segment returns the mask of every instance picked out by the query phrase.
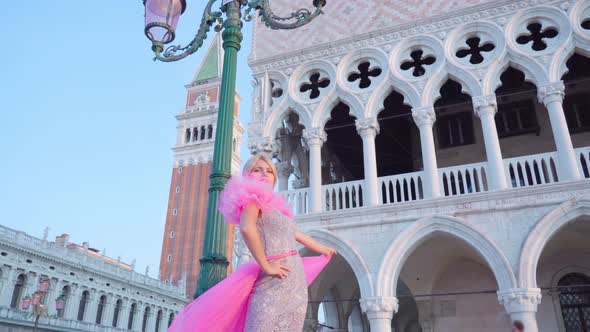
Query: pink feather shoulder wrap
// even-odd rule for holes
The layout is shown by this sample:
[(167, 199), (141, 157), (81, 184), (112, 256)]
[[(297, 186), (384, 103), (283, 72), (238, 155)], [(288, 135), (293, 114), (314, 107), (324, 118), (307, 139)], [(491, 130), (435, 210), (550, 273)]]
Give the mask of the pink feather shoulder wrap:
[(270, 185), (261, 181), (245, 176), (233, 176), (227, 183), (219, 199), (218, 206), (219, 210), (223, 215), (226, 223), (235, 224), (239, 224), (242, 211), (248, 204), (254, 203), (261, 209), (262, 213), (270, 213), (274, 208), (289, 218), (293, 218), (292, 213), (283, 196), (278, 193), (273, 191)]

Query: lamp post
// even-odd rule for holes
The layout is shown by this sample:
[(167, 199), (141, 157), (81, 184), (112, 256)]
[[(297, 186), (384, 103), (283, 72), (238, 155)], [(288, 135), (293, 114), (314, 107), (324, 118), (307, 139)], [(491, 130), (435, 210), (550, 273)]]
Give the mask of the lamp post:
[(308, 23), (321, 14), (326, 0), (313, 0), (314, 11), (300, 9), (285, 17), (275, 15), (270, 8), (270, 0), (222, 0), (220, 11), (212, 11), (213, 0), (207, 2), (197, 34), (187, 46), (170, 46), (164, 49), (164, 45), (174, 41), (175, 31), (179, 16), (186, 10), (186, 0), (144, 0), (145, 12), (145, 34), (151, 41), (156, 60), (167, 62), (180, 60), (197, 51), (202, 45), (211, 27), (215, 24), (214, 31), (222, 31), (224, 54), (222, 78), (216, 136), (214, 146), (213, 166), (210, 181), (205, 241), (203, 248), (203, 255), (200, 260), (201, 266), (195, 298), (226, 277), (227, 267), (229, 263), (226, 257), (226, 247), (227, 229), (217, 208), (217, 203), (219, 195), (230, 176), (232, 148), (233, 116), (236, 78), (237, 56), (242, 40), (242, 9), (245, 21), (252, 21), (254, 11), (258, 11), (260, 17), (267, 27), (274, 29), (295, 29)]
[(35, 316), (34, 332), (38, 332), (38, 322), (41, 316), (47, 316), (47, 307), (44, 303), (45, 294), (46, 294), (49, 288), (49, 279), (41, 277), (39, 280), (39, 289), (30, 296), (24, 296), (22, 303), (22, 308), (24, 311), (28, 311), (32, 304), (32, 311), (31, 315)]

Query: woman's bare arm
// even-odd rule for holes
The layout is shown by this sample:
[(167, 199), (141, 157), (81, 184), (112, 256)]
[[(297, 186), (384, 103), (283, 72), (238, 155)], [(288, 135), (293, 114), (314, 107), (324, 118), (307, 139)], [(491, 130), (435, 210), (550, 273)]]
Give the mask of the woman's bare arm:
[(322, 244), (314, 239), (310, 236), (302, 232), (296, 231), (296, 241), (302, 244), (311, 250), (324, 255), (332, 255), (336, 254), (336, 250), (328, 246)]

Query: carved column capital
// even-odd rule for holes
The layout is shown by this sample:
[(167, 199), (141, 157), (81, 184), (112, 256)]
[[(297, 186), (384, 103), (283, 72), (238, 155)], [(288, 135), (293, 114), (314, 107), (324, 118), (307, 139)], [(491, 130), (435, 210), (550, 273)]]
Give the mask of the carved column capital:
[(430, 106), (425, 107), (412, 108), (412, 116), (416, 124), (419, 128), (424, 127), (432, 127), (432, 126), (436, 120), (436, 116), (434, 111), (434, 107)]
[(536, 312), (538, 304), (540, 304), (542, 296), (539, 288), (516, 288), (497, 292), (499, 303), (503, 305), (508, 313), (510, 314), (518, 312)]
[(360, 299), (360, 303), (362, 311), (367, 314), (367, 319), (391, 319), (394, 313), (398, 311), (399, 307), (399, 300), (395, 297), (370, 297)]
[(274, 150), (274, 146), (273, 141), (270, 137), (261, 137), (259, 138), (251, 138), (249, 141), (248, 147), (250, 151), (254, 156), (254, 154), (263, 153), (272, 154)]
[(322, 145), (327, 139), (327, 135), (323, 129), (324, 128), (312, 128), (310, 129), (304, 129), (303, 132), (303, 136), (308, 146), (309, 145)]
[(497, 110), (497, 105), (496, 94), (491, 94), (493, 95), (479, 96), (472, 98), (472, 101), (475, 113), (479, 118), (486, 115), (491, 115), (492, 117), (496, 114)]
[(361, 137), (371, 136), (374, 137), (379, 133), (380, 127), (377, 118), (372, 117), (374, 118), (368, 118), (357, 120), (355, 122), (356, 127), (357, 131)]
[(550, 103), (555, 102), (559, 102), (559, 103), (563, 102), (565, 91), (565, 87), (563, 81), (557, 81), (538, 87), (538, 100), (546, 106)]

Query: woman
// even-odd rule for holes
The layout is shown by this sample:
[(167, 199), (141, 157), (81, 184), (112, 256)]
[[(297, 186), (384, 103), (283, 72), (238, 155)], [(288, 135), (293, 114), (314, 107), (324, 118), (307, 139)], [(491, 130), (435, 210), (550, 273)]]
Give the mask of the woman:
[[(168, 332), (209, 331), (263, 332), (272, 331), (302, 331), (307, 305), (307, 287), (329, 261), (335, 250), (318, 242), (306, 234), (297, 231), (292, 215), (282, 196), (273, 190), (277, 177), (277, 172), (271, 160), (263, 154), (257, 154), (246, 162), (242, 177), (234, 177), (228, 182), (220, 199), (219, 208), (226, 222), (238, 224), (243, 238), (255, 261), (241, 266), (228, 277), (187, 306), (176, 318), (170, 327)], [(300, 258), (296, 249), (296, 242), (300, 243), (311, 250), (323, 255), (321, 256)]]

